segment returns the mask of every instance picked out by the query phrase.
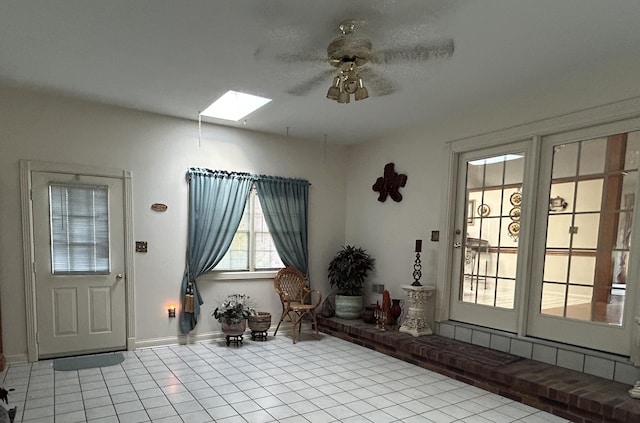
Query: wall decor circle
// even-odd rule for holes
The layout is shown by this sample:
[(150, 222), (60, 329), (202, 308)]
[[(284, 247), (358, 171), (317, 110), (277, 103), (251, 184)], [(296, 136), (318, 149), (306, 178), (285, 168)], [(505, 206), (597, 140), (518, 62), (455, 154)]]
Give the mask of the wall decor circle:
[(519, 233), (520, 226), (519, 222), (513, 221), (515, 222), (511, 222), (508, 226), (508, 231), (511, 236), (515, 238), (516, 237), (518, 237)]
[(521, 208), (519, 207), (513, 207), (509, 212), (509, 217), (515, 222), (519, 221), (520, 220)]
[(511, 204), (515, 206), (521, 206), (522, 196), (521, 192), (516, 192), (512, 194), (511, 193), (510, 200)]
[(482, 204), (478, 207), (477, 211), (479, 216), (480, 215), (482, 217), (487, 217), (490, 213), (491, 210), (489, 205), (487, 204)]

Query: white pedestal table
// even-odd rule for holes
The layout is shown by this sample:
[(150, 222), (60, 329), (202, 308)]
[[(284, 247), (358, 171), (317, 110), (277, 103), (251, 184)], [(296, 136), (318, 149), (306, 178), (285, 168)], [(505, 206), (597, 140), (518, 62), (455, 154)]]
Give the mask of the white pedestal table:
[(400, 287), (408, 293), (408, 311), (405, 319), (398, 331), (410, 334), (414, 336), (430, 335), (433, 333), (425, 319), (425, 311), (427, 301), (435, 291), (435, 286), (422, 286), (404, 285)]

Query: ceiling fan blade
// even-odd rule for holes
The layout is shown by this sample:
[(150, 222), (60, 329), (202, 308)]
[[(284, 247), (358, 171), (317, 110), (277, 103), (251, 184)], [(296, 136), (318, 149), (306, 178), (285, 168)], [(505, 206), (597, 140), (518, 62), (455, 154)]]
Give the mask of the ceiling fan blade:
[(297, 96), (301, 96), (306, 94), (321, 84), (326, 83), (330, 76), (338, 72), (334, 69), (328, 69), (321, 72), (305, 81), (298, 84), (287, 90), (289, 94)]
[(324, 55), (308, 52), (310, 53), (302, 53), (280, 54), (275, 56), (276, 60), (280, 62), (287, 63), (298, 63), (300, 62), (325, 63), (327, 60), (326, 54)]
[(258, 60), (270, 59), (274, 59), (279, 62), (286, 63), (297, 63), (301, 62), (305, 63), (324, 63), (328, 60), (326, 54), (318, 50), (305, 51), (297, 53), (289, 53), (273, 55), (262, 47), (258, 47), (254, 53), (254, 58)]
[(375, 96), (383, 96), (391, 94), (395, 91), (395, 86), (392, 81), (385, 77), (379, 74), (368, 67), (360, 68), (360, 75), (366, 88), (372, 92)]
[(426, 44), (417, 45), (410, 47), (406, 47), (392, 48), (376, 51), (375, 55), (371, 59), (371, 63), (382, 64), (390, 64), (405, 61), (421, 61), (435, 59), (444, 59), (449, 57), (453, 54), (454, 48), (454, 43), (452, 39), (448, 39), (440, 41)]

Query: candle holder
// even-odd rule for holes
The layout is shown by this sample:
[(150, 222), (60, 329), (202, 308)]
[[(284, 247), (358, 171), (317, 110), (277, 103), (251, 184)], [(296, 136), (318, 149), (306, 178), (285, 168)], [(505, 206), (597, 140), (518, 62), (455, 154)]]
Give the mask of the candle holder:
[(386, 323), (386, 319), (387, 317), (385, 312), (379, 308), (377, 308), (374, 312), (374, 316), (376, 320), (376, 328), (381, 331), (386, 331), (385, 325)]
[(420, 282), (421, 274), (421, 265), (420, 254), (422, 250), (422, 240), (419, 239), (415, 241), (415, 246), (416, 258), (414, 264), (414, 269), (413, 274), (414, 282), (410, 286), (422, 286)]
[(420, 252), (416, 252), (416, 258), (414, 264), (414, 269), (413, 274), (414, 282), (410, 285), (413, 286), (423, 286), (420, 282), (421, 276), (421, 265)]

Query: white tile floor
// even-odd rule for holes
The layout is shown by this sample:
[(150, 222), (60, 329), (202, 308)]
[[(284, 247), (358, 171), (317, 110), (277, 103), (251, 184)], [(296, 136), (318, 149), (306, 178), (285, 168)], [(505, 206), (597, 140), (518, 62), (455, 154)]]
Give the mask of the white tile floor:
[(567, 422), (562, 419), (508, 399), (339, 339), (324, 335), (321, 340), (305, 337), (294, 346), (288, 336), (269, 337), (267, 342), (253, 342), (247, 338), (241, 347), (228, 346), (221, 340), (184, 346), (158, 347), (124, 353), (126, 358), (123, 364), (104, 368), (62, 372), (53, 370), (51, 361), (9, 366), (0, 376), (0, 381), (8, 388), (16, 388), (9, 395), (9, 403), (19, 407), (16, 423), (131, 422), (261, 422), (352, 422)]

